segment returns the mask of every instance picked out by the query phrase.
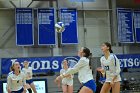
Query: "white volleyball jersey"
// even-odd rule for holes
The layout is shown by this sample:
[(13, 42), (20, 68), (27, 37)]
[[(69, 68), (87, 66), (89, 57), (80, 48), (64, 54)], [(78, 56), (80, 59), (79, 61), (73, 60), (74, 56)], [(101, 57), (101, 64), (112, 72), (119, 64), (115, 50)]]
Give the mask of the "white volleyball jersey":
[(8, 76), (14, 72), (12, 71), (8, 73)]
[(81, 57), (77, 64), (72, 68), (71, 68), (65, 73), (64, 74), (64, 75), (73, 74), (78, 72), (78, 78), (80, 82), (80, 83), (84, 83), (88, 82), (88, 81), (93, 79), (92, 70), (93, 69), (90, 69), (89, 63), (89, 59), (85, 57)]
[(27, 67), (29, 68), (23, 68), (22, 70), (24, 73), (26, 77), (26, 80), (28, 80), (32, 79), (33, 72), (32, 71), (32, 67)]
[[(67, 85), (68, 85), (72, 86), (73, 84), (73, 75), (70, 76), (72, 77), (63, 78), (62, 80), (62, 84)], [(70, 69), (64, 70), (66, 69), (61, 69), (60, 72), (60, 74), (62, 74), (68, 71)]]
[(114, 76), (118, 76), (117, 77), (115, 80), (115, 82), (120, 81), (121, 81), (120, 72), (121, 71), (120, 68), (120, 64), (119, 59), (115, 56), (117, 55), (111, 54), (110, 54), (107, 60), (104, 55), (103, 57), (102, 55), (101, 60), (100, 58), (102, 68), (105, 70), (106, 76), (106, 82), (111, 82), (114, 77)]
[(11, 89), (11, 91), (17, 91), (23, 88), (24, 86), (25, 84), (26, 86), (26, 80), (25, 76), (23, 72), (20, 72), (20, 74), (18, 76), (13, 73), (15, 72), (10, 72), (7, 78), (7, 88)]

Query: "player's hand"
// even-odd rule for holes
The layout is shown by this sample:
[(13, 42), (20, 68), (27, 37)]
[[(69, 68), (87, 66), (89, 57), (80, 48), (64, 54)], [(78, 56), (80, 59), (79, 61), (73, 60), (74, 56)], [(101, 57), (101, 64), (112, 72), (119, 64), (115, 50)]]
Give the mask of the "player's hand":
[(96, 70), (100, 72), (103, 70), (101, 67), (98, 67)]
[(67, 78), (71, 78), (73, 77), (69, 74), (70, 75), (64, 76)]
[(105, 73), (104, 69), (101, 67), (97, 67), (99, 68), (95, 69), (103, 74)]
[(28, 84), (27, 83), (25, 88), (24, 86), (24, 89), (30, 89), (32, 87)]
[(61, 77), (59, 76), (55, 79), (55, 83), (56, 83), (61, 80)]
[(114, 83), (115, 84), (113, 80), (110, 82), (111, 87), (114, 87)]
[(11, 93), (11, 91), (12, 90), (8, 89), (8, 93)]

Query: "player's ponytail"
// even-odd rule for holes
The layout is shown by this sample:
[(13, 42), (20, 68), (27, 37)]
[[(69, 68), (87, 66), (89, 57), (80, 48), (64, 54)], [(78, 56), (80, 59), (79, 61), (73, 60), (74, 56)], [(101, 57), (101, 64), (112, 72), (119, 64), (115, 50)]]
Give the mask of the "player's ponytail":
[(109, 46), (109, 52), (112, 53), (113, 53), (111, 46), (112, 45), (108, 42), (104, 42), (104, 43), (108, 48)]
[(92, 53), (90, 53), (89, 60), (89, 65), (91, 70), (92, 68), (91, 69), (92, 65), (92, 63), (91, 65), (92, 61)]
[(89, 65), (91, 69), (91, 65), (92, 53), (90, 53), (90, 50), (88, 48), (84, 47), (83, 48), (83, 52), (86, 54), (83, 56), (89, 59)]

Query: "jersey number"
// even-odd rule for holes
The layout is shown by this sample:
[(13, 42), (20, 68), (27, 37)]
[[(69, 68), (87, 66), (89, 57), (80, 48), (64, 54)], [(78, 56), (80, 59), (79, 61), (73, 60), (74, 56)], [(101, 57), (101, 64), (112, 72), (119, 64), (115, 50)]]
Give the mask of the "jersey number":
[(108, 70), (109, 70), (109, 66), (105, 66), (105, 69)]

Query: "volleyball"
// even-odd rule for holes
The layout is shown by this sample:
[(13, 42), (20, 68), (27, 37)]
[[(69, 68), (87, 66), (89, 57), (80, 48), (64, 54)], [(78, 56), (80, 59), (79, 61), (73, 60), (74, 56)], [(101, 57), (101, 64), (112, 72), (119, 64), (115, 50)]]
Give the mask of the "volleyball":
[(56, 32), (60, 33), (64, 31), (65, 29), (64, 23), (62, 22), (58, 22), (55, 24), (55, 28)]

